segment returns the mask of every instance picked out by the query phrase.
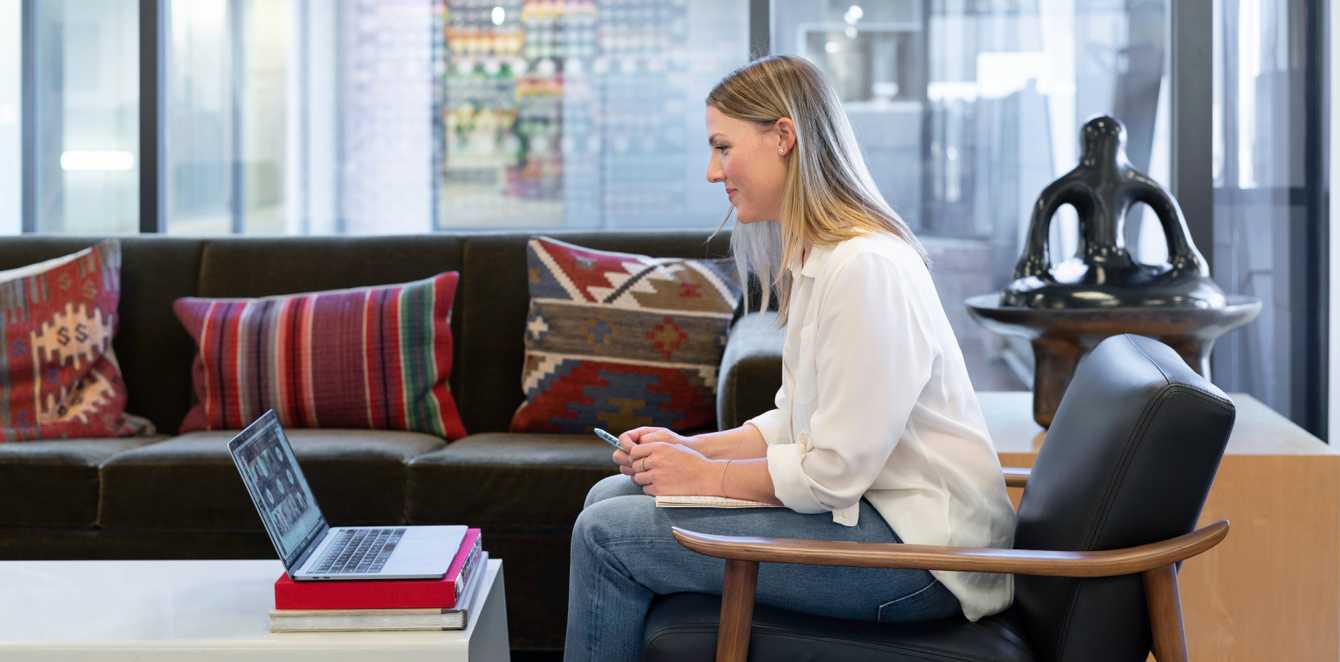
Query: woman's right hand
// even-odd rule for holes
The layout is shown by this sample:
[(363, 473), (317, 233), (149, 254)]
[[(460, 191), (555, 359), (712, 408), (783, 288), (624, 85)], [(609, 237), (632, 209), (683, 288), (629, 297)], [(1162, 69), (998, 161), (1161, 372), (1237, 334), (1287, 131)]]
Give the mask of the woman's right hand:
[(633, 447), (640, 444), (657, 442), (683, 444), (692, 446), (693, 442), (691, 437), (686, 437), (664, 427), (648, 427), (644, 426), (629, 430), (619, 435), (619, 441), (624, 450), (614, 451), (613, 460), (619, 467), (621, 473), (630, 476), (634, 474), (628, 452)]

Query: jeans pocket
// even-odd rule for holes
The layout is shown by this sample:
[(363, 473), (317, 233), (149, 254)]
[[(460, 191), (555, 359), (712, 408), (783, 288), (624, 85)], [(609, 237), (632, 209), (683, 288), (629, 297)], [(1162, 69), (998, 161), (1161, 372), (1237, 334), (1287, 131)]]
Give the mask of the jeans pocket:
[(878, 608), (877, 619), (878, 623), (897, 623), (916, 622), (943, 618), (953, 614), (957, 607), (952, 595), (938, 580), (932, 579), (927, 585), (898, 598), (881, 604)]

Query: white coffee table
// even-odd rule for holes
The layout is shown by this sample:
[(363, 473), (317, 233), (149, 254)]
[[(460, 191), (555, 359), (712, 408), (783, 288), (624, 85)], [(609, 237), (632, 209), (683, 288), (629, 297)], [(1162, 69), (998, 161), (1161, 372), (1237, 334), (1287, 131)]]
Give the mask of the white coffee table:
[(506, 662), (510, 661), (502, 560), (489, 560), (484, 579), (487, 590), (477, 592), (468, 628), (464, 631), (347, 633), (269, 633), (268, 612), (273, 606), (273, 582), (283, 570), (279, 561), (0, 561), (0, 660), (138, 661), (143, 660), (269, 660), (330, 662), (383, 659), (443, 662)]

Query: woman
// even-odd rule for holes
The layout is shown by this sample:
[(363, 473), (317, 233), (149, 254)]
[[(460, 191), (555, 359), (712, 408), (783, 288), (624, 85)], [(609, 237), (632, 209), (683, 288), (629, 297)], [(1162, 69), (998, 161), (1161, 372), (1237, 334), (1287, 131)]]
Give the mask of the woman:
[[(814, 65), (801, 58), (776, 56), (755, 61), (725, 77), (708, 95), (706, 116), (711, 152), (706, 178), (724, 186), (739, 222), (731, 241), (742, 270), (774, 284), (786, 333), (783, 382), (773, 409), (732, 430), (685, 437), (663, 428), (639, 428), (622, 433), (614, 459), (622, 472), (593, 486), (574, 529), (565, 660), (629, 660), (638, 658), (646, 613), (655, 594), (720, 591), (724, 563), (683, 549), (670, 536), (671, 525), (709, 533), (888, 543), (1010, 547), (1014, 520), (998, 463), (961, 354), (929, 275), (923, 248), (873, 185), (837, 96)], [(760, 564), (756, 601), (819, 615), (882, 622), (913, 622), (961, 615), (973, 620), (1004, 610), (1012, 601), (1012, 579), (1006, 575)], [(716, 495), (768, 502), (786, 507), (730, 510), (654, 508), (654, 495)]]

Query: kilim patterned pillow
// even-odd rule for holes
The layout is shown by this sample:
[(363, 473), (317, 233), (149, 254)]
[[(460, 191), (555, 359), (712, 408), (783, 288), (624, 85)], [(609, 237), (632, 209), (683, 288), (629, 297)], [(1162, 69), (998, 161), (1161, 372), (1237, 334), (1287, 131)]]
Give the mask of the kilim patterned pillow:
[(268, 409), (274, 409), (283, 425), (304, 428), (350, 428), (410, 430), (456, 439), (466, 434), (448, 383), (453, 353), (450, 317), (459, 274), (451, 272), (411, 283), (253, 299), (179, 298), (173, 309), (200, 349), (192, 366), (196, 403), (182, 423), (182, 431), (242, 428)]
[(149, 429), (149, 422), (124, 415), (128, 393), (111, 345), (118, 323), (117, 312), (120, 289), (120, 244), (110, 239), (84, 251), (20, 269), (0, 272), (0, 442), (52, 438), (90, 438), (128, 435)]
[(527, 254), (531, 301), (525, 333), (526, 354), (522, 385), (526, 400), (514, 415), (510, 427), (513, 432), (588, 433), (593, 426), (618, 431), (644, 425), (665, 426), (684, 432), (714, 427), (717, 372), (740, 289), (732, 260), (659, 259), (640, 255), (591, 250), (547, 238), (531, 239)]

